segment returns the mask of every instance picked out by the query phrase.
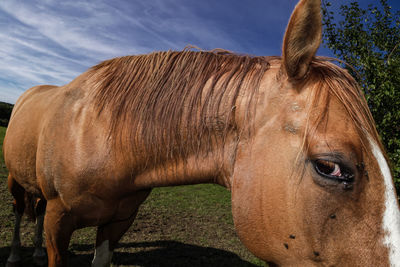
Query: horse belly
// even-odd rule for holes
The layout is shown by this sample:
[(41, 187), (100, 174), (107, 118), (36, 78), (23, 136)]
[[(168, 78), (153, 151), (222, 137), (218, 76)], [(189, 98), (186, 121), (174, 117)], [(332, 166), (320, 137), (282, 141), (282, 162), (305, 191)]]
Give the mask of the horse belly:
[(7, 134), (3, 145), (5, 162), (6, 165), (10, 174), (13, 178), (16, 181), (27, 191), (33, 194), (40, 195), (40, 190), (37, 184), (36, 173), (36, 160), (35, 156), (36, 152), (36, 147), (34, 143), (24, 132), (16, 131), (12, 128), (7, 130)]

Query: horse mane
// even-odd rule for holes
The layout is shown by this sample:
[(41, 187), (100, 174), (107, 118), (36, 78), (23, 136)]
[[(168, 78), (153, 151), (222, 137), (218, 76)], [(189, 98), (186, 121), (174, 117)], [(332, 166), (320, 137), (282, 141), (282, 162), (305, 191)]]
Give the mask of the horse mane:
[(325, 107), (322, 113), (317, 116), (316, 121), (312, 123), (308, 130), (308, 134), (312, 135), (320, 124), (326, 121), (328, 112), (329, 103), (332, 97), (336, 97), (343, 105), (360, 136), (362, 144), (367, 151), (368, 138), (372, 138), (380, 146), (382, 151), (384, 150), (380, 141), (379, 135), (376, 129), (374, 120), (370, 111), (364, 95), (359, 85), (346, 69), (340, 67), (332, 62), (335, 61), (341, 63), (345, 63), (335, 58), (323, 57), (317, 57), (311, 64), (308, 80), (314, 82), (314, 97), (312, 105), (315, 108), (319, 103)]
[[(175, 160), (211, 151), (215, 145), (223, 145), (228, 134), (233, 132), (238, 140), (242, 132), (249, 129), (255, 113), (255, 102), (261, 79), (270, 66), (270, 61), (280, 57), (254, 57), (246, 55), (238, 55), (225, 50), (201, 51), (184, 50), (179, 52), (172, 51), (151, 53), (146, 55), (126, 56), (105, 61), (91, 68), (88, 73), (95, 78), (94, 103), (100, 115), (106, 109), (111, 115), (108, 132), (117, 140), (115, 134), (126, 132), (131, 145), (132, 155), (135, 159), (145, 158), (144, 165), (161, 163), (167, 160)], [(332, 96), (336, 97), (344, 106), (359, 132), (361, 136), (369, 135), (380, 144), (374, 121), (358, 84), (347, 71), (332, 63), (330, 58), (317, 57), (312, 62), (306, 81), (316, 83), (313, 107), (320, 101), (326, 102), (326, 108), (307, 130), (310, 135), (328, 114), (328, 104)], [(236, 104), (239, 94), (247, 95), (246, 102), (247, 110), (245, 128), (239, 128), (235, 117)], [(121, 140), (120, 144), (127, 144)], [(242, 94), (242, 89), (247, 91)]]
[(234, 54), (224, 50), (216, 50), (207, 52), (185, 50), (180, 52), (157, 52), (146, 55), (120, 57), (103, 62), (91, 68), (88, 73), (97, 77), (93, 97), (99, 114), (105, 110), (109, 110), (111, 114), (109, 129), (111, 135), (122, 131), (129, 126), (129, 138), (133, 148), (132, 155), (137, 159), (146, 155), (156, 164), (168, 160), (179, 158), (185, 158), (187, 155), (211, 151), (213, 145), (223, 143), (229, 132), (240, 132), (235, 119), (236, 101), (242, 88), (248, 90), (247, 106), (249, 107), (249, 113), (260, 82), (264, 74), (270, 65), (268, 57), (256, 57)]

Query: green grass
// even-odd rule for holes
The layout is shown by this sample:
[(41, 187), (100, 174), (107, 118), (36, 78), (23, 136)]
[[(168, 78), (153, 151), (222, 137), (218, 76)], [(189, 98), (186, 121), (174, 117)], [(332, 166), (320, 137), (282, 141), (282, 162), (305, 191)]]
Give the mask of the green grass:
[[(120, 247), (114, 251), (113, 266), (247, 266), (251, 267), (260, 266), (266, 266), (263, 262), (253, 256), (240, 242), (235, 232), (231, 213), (230, 192), (221, 186), (206, 184), (159, 188), (154, 189), (149, 197), (142, 205), (134, 223), (120, 241)], [(12, 237), (14, 218), (11, 207), (12, 198), (7, 189), (7, 174), (2, 153), (0, 159), (0, 266), (4, 266), (9, 253), (9, 247)], [(93, 255), (96, 230), (93, 226), (75, 231), (70, 244), (70, 266), (89, 266)], [(22, 266), (28, 266), (32, 264), (33, 239), (34, 225), (24, 219), (21, 228), (21, 237), (24, 248), (23, 253), (26, 258)], [(6, 128), (0, 126), (0, 148), (2, 148)]]
[(0, 159), (1, 169), (0, 174), (2, 175), (7, 172), (6, 171), (5, 167), (3, 154), (2, 151), (4, 137), (6, 132), (6, 128), (0, 126), (0, 151), (1, 151), (0, 155)]
[[(195, 212), (199, 215), (207, 215), (211, 212), (216, 212), (219, 210), (224, 210), (232, 208), (230, 203), (231, 199), (230, 192), (224, 188), (216, 185), (202, 184), (197, 185), (175, 187), (155, 188), (152, 192), (152, 201), (148, 202), (149, 207), (162, 207), (166, 209), (172, 207), (183, 212), (186, 211)], [(221, 219), (226, 219), (226, 222), (233, 225), (232, 217), (224, 217)]]

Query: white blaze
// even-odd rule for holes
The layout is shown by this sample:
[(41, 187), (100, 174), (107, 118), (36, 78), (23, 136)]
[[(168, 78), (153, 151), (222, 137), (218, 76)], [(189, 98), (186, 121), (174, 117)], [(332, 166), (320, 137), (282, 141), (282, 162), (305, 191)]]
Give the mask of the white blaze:
[(370, 138), (369, 139), (372, 150), (372, 152), (376, 159), (379, 165), (382, 175), (384, 179), (385, 189), (385, 209), (383, 217), (383, 229), (385, 233), (385, 237), (383, 241), (384, 245), (389, 248), (389, 257), (390, 265), (394, 267), (400, 267), (400, 213), (392, 178), (390, 170), (388, 165), (378, 145)]

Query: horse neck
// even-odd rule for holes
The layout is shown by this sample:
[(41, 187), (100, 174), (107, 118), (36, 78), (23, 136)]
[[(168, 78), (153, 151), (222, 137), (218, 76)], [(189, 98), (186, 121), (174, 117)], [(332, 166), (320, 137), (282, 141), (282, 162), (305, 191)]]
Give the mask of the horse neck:
[[(254, 95), (254, 90), (245, 87), (247, 83), (243, 83), (243, 87), (232, 109), (227, 112), (233, 114), (231, 118), (225, 113), (216, 114), (215, 118), (208, 113), (205, 121), (199, 120), (199, 125), (206, 122), (207, 126), (203, 130), (200, 126), (200, 132), (204, 131), (205, 139), (197, 140), (199, 133), (196, 129), (191, 129), (186, 132), (184, 126), (179, 130), (179, 138), (173, 137), (164, 142), (163, 135), (158, 134), (155, 138), (151, 137), (143, 141), (142, 137), (130, 139), (134, 142), (125, 149), (125, 154), (133, 154), (130, 166), (134, 167), (135, 184), (140, 188), (206, 183), (215, 183), (230, 188), (238, 144), (250, 133), (250, 118), (254, 113), (253, 107), (257, 106), (258, 97)], [(273, 71), (272, 75), (266, 75), (263, 87), (269, 86), (278, 71)], [(128, 140), (132, 130), (127, 123), (124, 131), (119, 132), (126, 135), (119, 139)], [(232, 99), (232, 94), (227, 93), (220, 102), (229, 103)], [(179, 150), (189, 147), (187, 152), (172, 155), (176, 146)], [(203, 95), (207, 94), (210, 84), (206, 83)], [(159, 133), (158, 124), (154, 128), (153, 134)], [(220, 121), (224, 124), (227, 128), (221, 130)], [(135, 152), (129, 151), (130, 147), (135, 147)], [(167, 129), (167, 134), (176, 134)], [(198, 145), (200, 149), (193, 148)], [(248, 100), (253, 98), (253, 102)], [(143, 156), (137, 157), (138, 154)]]
[(145, 168), (137, 174), (134, 183), (138, 188), (148, 188), (164, 186), (190, 185), (192, 184), (211, 183), (218, 184), (230, 189), (231, 185), (231, 176), (233, 168), (235, 151), (237, 146), (236, 137), (233, 135), (229, 135), (226, 139), (224, 146), (216, 146), (212, 149), (207, 151), (189, 155), (184, 158), (167, 160), (153, 166)]

